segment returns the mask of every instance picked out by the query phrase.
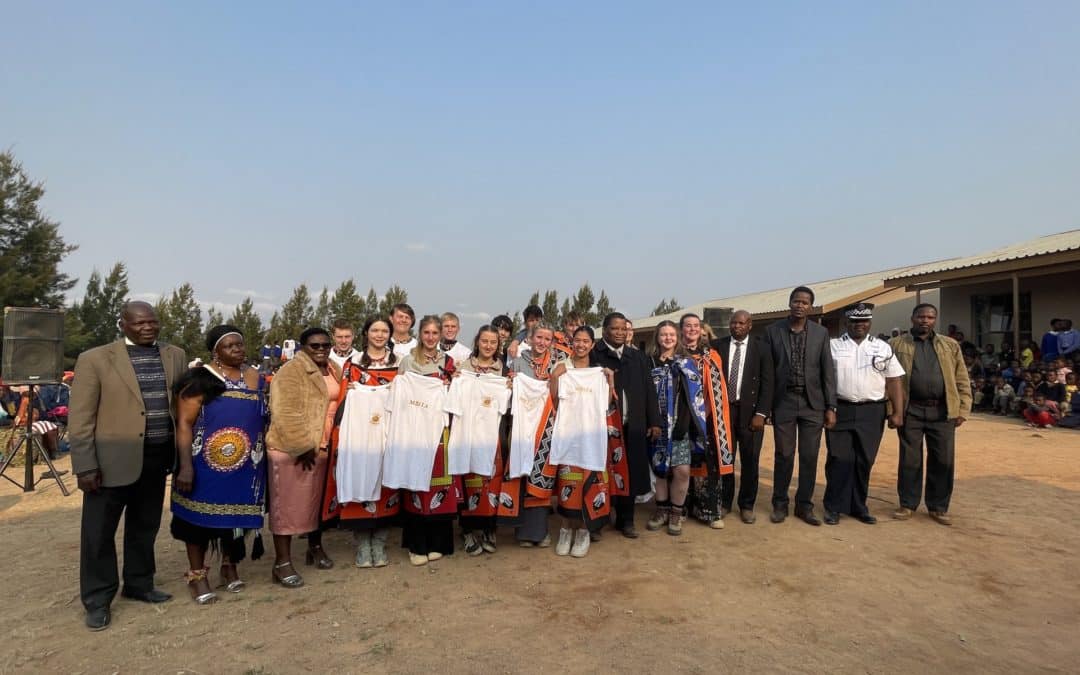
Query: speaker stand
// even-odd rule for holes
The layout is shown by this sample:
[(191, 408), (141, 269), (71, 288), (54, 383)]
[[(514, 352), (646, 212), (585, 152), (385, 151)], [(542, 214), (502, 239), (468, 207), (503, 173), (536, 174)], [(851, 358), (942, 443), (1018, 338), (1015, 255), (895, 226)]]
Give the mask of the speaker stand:
[[(61, 473), (57, 471), (45, 449), (34, 436), (32, 428), (33, 420), (33, 407), (34, 385), (29, 385), (29, 399), (31, 404), (27, 406), (26, 424), (22, 431), (23, 437), (0, 465), (0, 476), (17, 486), (22, 488), (24, 492), (31, 492), (44, 477), (34, 480), (33, 467), (34, 449), (36, 449), (49, 467), (49, 474), (56, 482), (64, 496), (70, 496), (69, 492), (61, 478)], [(21, 485), (5, 473), (14, 458), (18, 453), (20, 448), (25, 449), (25, 462), (24, 481)]]

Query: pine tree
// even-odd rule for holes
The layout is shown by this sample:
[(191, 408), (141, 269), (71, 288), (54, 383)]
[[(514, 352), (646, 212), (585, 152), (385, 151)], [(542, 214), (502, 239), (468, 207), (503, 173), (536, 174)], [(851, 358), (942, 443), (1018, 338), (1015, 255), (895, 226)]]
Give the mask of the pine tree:
[(533, 305), (540, 306), (540, 290), (536, 290), (530, 297), (527, 306)]
[(207, 318), (205, 324), (207, 331), (214, 327), (225, 323), (223, 313), (215, 306), (211, 306), (207, 311)]
[(81, 329), (86, 337), (86, 348), (107, 344), (117, 338), (119, 334), (117, 323), (129, 291), (126, 268), (122, 262), (116, 262), (104, 280), (96, 269), (92, 271), (87, 283), (87, 287), (82, 301), (72, 307), (71, 312), (77, 313)]
[(358, 294), (356, 284), (351, 278), (340, 284), (331, 297), (329, 303), (329, 312), (330, 322), (340, 319), (346, 319), (353, 327), (355, 332), (359, 333), (365, 319), (364, 299)]
[(228, 323), (239, 328), (244, 337), (246, 354), (250, 363), (258, 363), (258, 358), (262, 347), (264, 330), (261, 318), (254, 310), (252, 298), (248, 297), (243, 300), (235, 309), (229, 319)]
[(325, 328), (329, 330), (330, 322), (334, 319), (330, 315), (330, 303), (328, 289), (324, 284), (311, 319), (311, 325)]
[(590, 325), (599, 325), (607, 315), (615, 311), (611, 304), (606, 292), (602, 289), (599, 297), (596, 303), (595, 315), (596, 319), (596, 323)]
[(370, 287), (364, 303), (362, 319), (357, 326), (357, 331), (358, 337), (362, 330), (363, 324), (373, 317), (381, 316), (378, 297), (373, 287)]
[(67, 244), (59, 232), (59, 224), (47, 218), (40, 210), (39, 203), (45, 192), (43, 183), (31, 181), (11, 151), (0, 152), (0, 306), (43, 307), (61, 308), (64, 304), (65, 293), (73, 287), (76, 280), (59, 271), (59, 264), (77, 247)]
[(379, 306), (379, 312), (382, 316), (389, 317), (393, 306), (397, 304), (408, 302), (408, 293), (404, 290), (394, 283), (386, 292)]
[(652, 310), (651, 316), (657, 316), (671, 313), (682, 309), (682, 307), (674, 296), (667, 300), (661, 300), (656, 307)]
[(592, 309), (595, 297), (589, 284), (587, 282), (582, 285), (574, 296), (571, 305), (572, 310), (581, 314), (584, 319), (586, 325), (594, 326), (598, 324), (596, 314)]
[(202, 310), (195, 297), (195, 293), (190, 283), (186, 282), (173, 291), (166, 303), (168, 318), (168, 333), (164, 323), (162, 324), (161, 339), (184, 349), (189, 359), (198, 358), (209, 360), (209, 354), (205, 346), (202, 318)]
[(278, 320), (275, 337), (278, 344), (284, 339), (298, 339), (301, 333), (312, 324), (313, 311), (311, 305), (311, 296), (305, 283), (295, 288), (291, 297), (281, 308), (280, 313), (276, 315)]
[(543, 302), (541, 306), (543, 313), (545, 322), (554, 326), (559, 326), (561, 322), (558, 300), (558, 295), (556, 290), (549, 290), (545, 292)]

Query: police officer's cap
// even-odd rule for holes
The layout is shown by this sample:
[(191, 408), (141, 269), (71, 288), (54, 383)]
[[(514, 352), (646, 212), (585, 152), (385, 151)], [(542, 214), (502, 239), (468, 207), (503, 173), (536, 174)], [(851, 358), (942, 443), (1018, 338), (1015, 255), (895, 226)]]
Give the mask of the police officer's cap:
[(870, 321), (873, 317), (874, 303), (856, 303), (845, 308), (844, 314), (847, 319), (851, 321)]

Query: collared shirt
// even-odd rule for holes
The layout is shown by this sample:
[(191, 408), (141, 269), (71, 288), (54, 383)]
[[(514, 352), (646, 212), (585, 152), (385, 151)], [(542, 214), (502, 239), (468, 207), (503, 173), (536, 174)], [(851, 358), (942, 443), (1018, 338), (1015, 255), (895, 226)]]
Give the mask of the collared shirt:
[(807, 330), (804, 325), (803, 330), (797, 332), (789, 329), (789, 337), (791, 349), (791, 375), (789, 383), (790, 386), (801, 387), (805, 387), (805, 368), (806, 338)]
[(738, 379), (735, 385), (735, 391), (728, 391), (731, 401), (737, 401), (741, 400), (741, 384), (744, 377), (749, 338), (749, 336), (739, 341), (732, 337), (726, 362), (728, 365), (729, 374), (735, 367), (735, 355), (737, 351), (737, 345), (741, 345), (740, 359), (738, 364)]
[(611, 351), (621, 360), (623, 354), (623, 350), (625, 345), (617, 348), (612, 345), (605, 340), (603, 340), (604, 343), (610, 351)]
[(358, 361), (360, 354), (353, 348), (351, 347), (345, 355), (339, 355), (336, 348), (332, 348), (328, 358), (337, 365), (341, 369), (343, 368), (345, 363), (354, 357)]
[(943, 401), (945, 397), (945, 388), (941, 365), (934, 348), (934, 334), (932, 331), (924, 340), (913, 336), (914, 350), (910, 381), (910, 396), (912, 400), (936, 400)]
[(885, 382), (887, 378), (903, 377), (904, 371), (888, 343), (869, 335), (859, 344), (846, 332), (843, 336), (830, 340), (831, 354), (836, 366), (838, 398), (843, 401), (856, 403), (870, 401), (881, 401), (885, 396)]

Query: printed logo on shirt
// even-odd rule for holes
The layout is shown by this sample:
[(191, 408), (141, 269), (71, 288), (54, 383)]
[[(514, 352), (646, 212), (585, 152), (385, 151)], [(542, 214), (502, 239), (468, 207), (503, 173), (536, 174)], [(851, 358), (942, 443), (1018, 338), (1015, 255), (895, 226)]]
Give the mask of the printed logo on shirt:
[(380, 424), (382, 419), (380, 414), (376, 413), (371, 416), (370, 420), (370, 424), (375, 425)]
[(426, 409), (430, 406), (425, 402), (423, 401), (410, 399), (408, 402), (411, 406), (418, 407)]
[(491, 408), (493, 404), (493, 398), (489, 396), (484, 396), (481, 400), (481, 405), (486, 408)]

